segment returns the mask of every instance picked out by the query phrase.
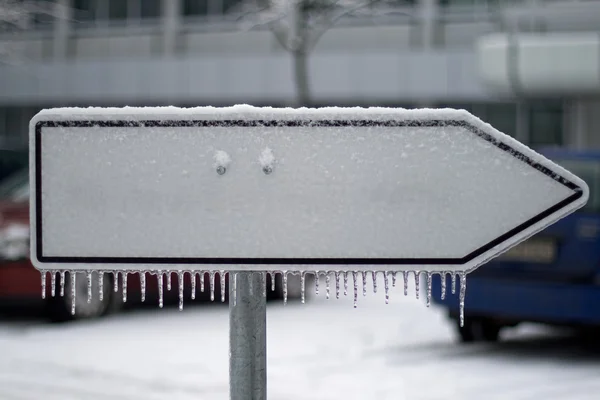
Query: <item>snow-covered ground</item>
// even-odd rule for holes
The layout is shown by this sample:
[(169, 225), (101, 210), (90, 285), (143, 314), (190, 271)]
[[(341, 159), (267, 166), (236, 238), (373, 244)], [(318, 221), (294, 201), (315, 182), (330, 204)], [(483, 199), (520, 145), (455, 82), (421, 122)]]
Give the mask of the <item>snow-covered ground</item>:
[[(389, 306), (384, 304), (383, 293), (368, 293), (366, 298), (360, 297), (358, 309), (353, 309), (351, 298), (326, 300), (323, 290), (306, 305), (293, 302), (284, 307), (282, 303), (270, 303), (268, 309), (268, 399), (281, 400), (417, 399), (506, 400), (597, 399), (600, 394), (600, 352), (577, 345), (575, 341), (550, 335), (542, 329), (525, 328), (505, 336), (504, 343), (466, 346), (456, 344), (453, 330), (440, 309), (427, 309), (422, 302), (402, 295), (401, 288), (394, 288)], [(50, 326), (41, 322), (0, 322), (0, 400), (89, 399), (228, 399), (228, 314), (226, 305), (188, 306), (183, 312), (172, 309), (126, 312), (99, 321)]]

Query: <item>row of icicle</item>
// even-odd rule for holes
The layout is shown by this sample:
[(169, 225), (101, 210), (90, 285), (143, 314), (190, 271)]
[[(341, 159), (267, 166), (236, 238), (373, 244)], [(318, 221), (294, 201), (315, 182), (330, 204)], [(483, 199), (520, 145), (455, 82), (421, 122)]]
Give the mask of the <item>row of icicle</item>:
[[(351, 274), (353, 283), (354, 309), (358, 305), (358, 275), (362, 274), (362, 295), (367, 296), (367, 275), (371, 274), (373, 286), (373, 292), (377, 293), (378, 287), (377, 276), (379, 271), (326, 271), (308, 272), (276, 271), (274, 272), (263, 272), (265, 284), (261, 295), (266, 296), (267, 292), (267, 275), (271, 278), (271, 290), (275, 292), (275, 277), (278, 272), (282, 276), (283, 292), (283, 302), (287, 305), (288, 289), (288, 275), (300, 275), (301, 301), (305, 304), (305, 288), (306, 274), (311, 274), (319, 277), (325, 274), (326, 296), (328, 300), (331, 295), (331, 275), (335, 281), (335, 295), (339, 300), (340, 294), (340, 278), (343, 282), (343, 295), (348, 296), (348, 281)], [(146, 272), (160, 276), (158, 280), (159, 308), (163, 308), (164, 285), (165, 275), (168, 292), (172, 287), (172, 271), (137, 272), (125, 271), (98, 271), (99, 301), (103, 300), (104, 274), (113, 273), (114, 292), (118, 292), (119, 286), (119, 273), (121, 278), (123, 302), (127, 302), (127, 286), (128, 274), (138, 273), (140, 278), (141, 296), (141, 301), (145, 302), (146, 292)], [(427, 285), (426, 306), (430, 306), (432, 290), (432, 276), (435, 272), (402, 271), (400, 272), (383, 272), (385, 303), (389, 304), (389, 296), (390, 280), (392, 288), (396, 286), (397, 275), (402, 273), (403, 279), (404, 296), (408, 295), (409, 274), (413, 273), (416, 290), (416, 299), (420, 297), (420, 275), (424, 273)], [(209, 274), (210, 296), (212, 302), (215, 298), (215, 275), (218, 271), (177, 271), (179, 291), (179, 310), (183, 310), (184, 290), (184, 274), (188, 274), (191, 278), (191, 300), (196, 298), (196, 282), (199, 275), (200, 291), (205, 292), (205, 275)], [(459, 294), (460, 312), (460, 322), (462, 327), (464, 320), (464, 303), (466, 292), (466, 272), (443, 272), (438, 274), (442, 276), (441, 283), (441, 300), (446, 297), (447, 275), (451, 275), (451, 292), (455, 295), (457, 276), (460, 277), (460, 290)], [(42, 271), (42, 298), (46, 297), (46, 289), (47, 274), (50, 273), (51, 281), (51, 297), (56, 296), (56, 275), (60, 274), (60, 296), (64, 296), (65, 270)], [(75, 315), (76, 281), (76, 273), (81, 271), (68, 271), (71, 285), (71, 313)], [(225, 302), (226, 271), (222, 270), (218, 272), (220, 280), (221, 302)], [(92, 271), (86, 271), (87, 279), (87, 297), (88, 304), (92, 299)], [(233, 272), (233, 305), (236, 305), (236, 295), (237, 273)], [(314, 280), (315, 295), (319, 295), (319, 279)]]

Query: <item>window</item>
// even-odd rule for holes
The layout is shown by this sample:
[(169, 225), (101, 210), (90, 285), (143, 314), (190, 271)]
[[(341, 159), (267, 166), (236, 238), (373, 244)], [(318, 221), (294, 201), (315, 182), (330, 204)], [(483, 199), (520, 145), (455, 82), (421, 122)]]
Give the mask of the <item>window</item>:
[(160, 17), (161, 11), (161, 0), (140, 0), (140, 14), (141, 18), (156, 18)]
[(488, 123), (501, 132), (511, 136), (515, 138), (516, 132), (516, 104), (507, 103), (503, 104), (487, 104), (485, 112), (484, 121)]
[(563, 107), (561, 102), (557, 102), (543, 101), (545, 102), (534, 103), (530, 105), (530, 113), (529, 117), (530, 129), (530, 141), (533, 146), (556, 145), (562, 145), (563, 141)]
[(73, 9), (74, 17), (76, 22), (81, 21), (93, 21), (96, 16), (96, 0), (74, 0), (73, 5)]
[(122, 20), (127, 19), (127, 13), (128, 5), (126, 0), (109, 0), (108, 4), (109, 6), (109, 19), (114, 20)]
[(210, 0), (183, 0), (183, 16), (199, 16), (208, 14), (208, 4)]

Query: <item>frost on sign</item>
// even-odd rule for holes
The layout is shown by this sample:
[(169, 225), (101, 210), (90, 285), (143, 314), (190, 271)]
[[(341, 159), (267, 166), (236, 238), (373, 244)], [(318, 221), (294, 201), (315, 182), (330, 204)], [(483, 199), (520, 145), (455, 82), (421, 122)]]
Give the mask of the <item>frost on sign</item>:
[(386, 287), (389, 272), (422, 271), (429, 279), (434, 272), (461, 276), (585, 204), (589, 190), (582, 180), (463, 110), (344, 109), (295, 110), (238, 106), (229, 108), (193, 108), (55, 109), (42, 111), (31, 121), (32, 261), (39, 270), (229, 271), (252, 270), (308, 273), (328, 272), (356, 277), (371, 272), (384, 272)]

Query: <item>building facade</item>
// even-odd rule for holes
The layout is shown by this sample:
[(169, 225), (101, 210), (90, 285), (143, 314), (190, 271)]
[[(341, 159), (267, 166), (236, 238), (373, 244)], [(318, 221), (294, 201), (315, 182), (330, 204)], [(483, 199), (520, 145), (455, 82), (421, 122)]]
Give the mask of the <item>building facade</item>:
[[(568, 0), (416, 0), (399, 2), (390, 13), (343, 18), (324, 34), (310, 55), (308, 65), (311, 97), (314, 105), (340, 105), (421, 107), (425, 106), (465, 108), (504, 132), (534, 147), (545, 145), (566, 145), (580, 148), (600, 146), (600, 63), (600, 1)], [(175, 105), (179, 106), (248, 104), (282, 106), (296, 104), (292, 58), (264, 23), (249, 28), (237, 19), (238, 0), (53, 0), (53, 15), (31, 13), (26, 29), (13, 29), (7, 23), (0, 27), (0, 49), (4, 50), (0, 67), (0, 147), (26, 147), (28, 121), (40, 108), (60, 106), (153, 105)]]

